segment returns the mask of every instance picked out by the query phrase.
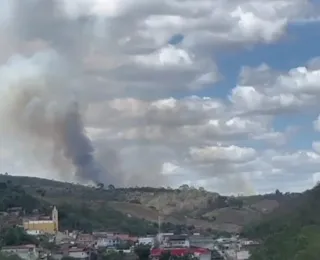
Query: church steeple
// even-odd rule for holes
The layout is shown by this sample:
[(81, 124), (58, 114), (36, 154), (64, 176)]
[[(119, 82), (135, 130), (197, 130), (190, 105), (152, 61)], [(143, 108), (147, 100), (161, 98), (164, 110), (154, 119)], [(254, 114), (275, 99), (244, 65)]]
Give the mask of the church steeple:
[(52, 210), (52, 221), (54, 222), (55, 228), (55, 232), (58, 232), (59, 230), (58, 214), (58, 211), (56, 207), (54, 206)]

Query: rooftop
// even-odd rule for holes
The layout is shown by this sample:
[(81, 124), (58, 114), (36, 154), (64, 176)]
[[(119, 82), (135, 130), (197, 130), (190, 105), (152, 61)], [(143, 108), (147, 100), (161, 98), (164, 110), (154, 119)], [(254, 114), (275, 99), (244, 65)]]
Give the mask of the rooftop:
[(163, 254), (164, 253), (170, 252), (172, 254), (170, 255), (180, 256), (190, 254), (209, 254), (210, 252), (210, 250), (203, 248), (195, 247), (193, 248), (173, 248), (167, 249), (159, 248), (155, 248), (151, 250), (151, 256), (159, 256)]

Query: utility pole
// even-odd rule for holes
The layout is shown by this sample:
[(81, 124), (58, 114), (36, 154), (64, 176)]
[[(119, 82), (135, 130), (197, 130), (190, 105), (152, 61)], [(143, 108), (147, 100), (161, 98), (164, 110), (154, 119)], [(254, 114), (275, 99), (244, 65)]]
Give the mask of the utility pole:
[(158, 213), (158, 234), (160, 237), (161, 229), (161, 220), (160, 213)]

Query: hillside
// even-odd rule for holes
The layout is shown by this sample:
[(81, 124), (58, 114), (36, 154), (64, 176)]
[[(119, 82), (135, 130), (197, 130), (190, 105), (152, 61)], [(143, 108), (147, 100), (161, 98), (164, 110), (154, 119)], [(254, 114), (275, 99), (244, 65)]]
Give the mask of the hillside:
[(320, 185), (318, 185), (312, 189), (307, 191), (300, 195), (297, 195), (288, 200), (272, 213), (265, 219), (256, 225), (252, 225), (245, 230), (244, 235), (248, 237), (259, 239), (262, 241), (262, 245), (253, 253), (251, 259), (255, 260), (265, 260), (269, 259), (278, 260), (318, 260), (320, 253)]
[[(127, 215), (115, 210), (107, 205), (102, 205), (98, 208), (93, 209), (90, 205), (90, 202), (83, 202), (76, 205), (67, 199), (59, 203), (59, 222), (61, 230), (72, 230), (77, 229), (89, 232), (93, 230), (106, 230), (123, 232), (127, 232), (131, 234), (138, 235), (152, 234), (156, 233), (158, 229), (156, 225), (145, 220), (127, 216)], [(21, 216), (2, 214), (3, 213), (14, 207), (19, 207), (23, 208), (23, 216), (38, 215), (50, 215), (52, 204), (48, 198), (47, 200), (42, 192), (40, 196), (33, 196), (22, 186), (11, 181), (0, 182), (0, 223), (1, 221), (0, 229), (4, 228), (11, 225), (15, 225), (21, 223)]]
[(168, 222), (177, 225), (181, 225), (191, 228), (199, 228), (216, 230), (220, 231), (239, 232), (243, 226), (254, 221), (258, 221), (263, 216), (271, 212), (281, 204), (287, 196), (279, 196), (276, 194), (262, 195), (246, 197), (231, 197), (221, 196), (216, 193), (206, 191), (203, 189), (197, 189), (184, 185), (178, 189), (144, 187), (136, 188), (116, 188), (111, 185), (106, 188), (100, 185), (99, 188), (32, 177), (21, 177), (6, 175), (0, 175), (0, 182), (6, 183), (10, 182), (20, 186), (31, 196), (46, 202), (63, 208), (67, 202), (74, 207), (87, 207), (93, 211), (102, 210), (111, 211), (115, 214), (121, 214), (130, 219), (134, 218), (156, 223), (158, 222), (158, 217), (160, 214), (162, 223)]

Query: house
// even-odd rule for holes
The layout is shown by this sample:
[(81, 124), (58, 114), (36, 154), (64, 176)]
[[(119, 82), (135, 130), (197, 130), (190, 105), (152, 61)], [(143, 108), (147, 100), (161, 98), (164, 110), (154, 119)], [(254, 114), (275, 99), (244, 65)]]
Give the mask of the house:
[(214, 244), (214, 241), (212, 237), (206, 236), (197, 235), (193, 235), (189, 237), (190, 246), (200, 247), (205, 248), (212, 249)]
[(172, 249), (164, 248), (155, 248), (151, 250), (150, 257), (153, 260), (158, 260), (162, 254), (169, 253), (173, 256), (179, 256), (192, 255), (196, 257), (200, 260), (211, 260), (211, 251), (207, 249), (203, 248), (170, 248)]
[(138, 240), (138, 244), (147, 245), (151, 245), (151, 247), (154, 243), (155, 238), (153, 237), (139, 237)]
[(115, 247), (119, 246), (121, 244), (121, 240), (118, 237), (114, 236), (99, 236), (97, 237), (96, 238), (96, 247), (117, 248)]
[(10, 215), (20, 216), (23, 212), (23, 208), (21, 207), (10, 207), (12, 208), (8, 208), (7, 211)]
[(241, 251), (237, 251), (236, 254), (236, 259), (239, 260), (246, 260), (250, 258), (250, 252), (247, 250), (239, 250)]
[(168, 236), (165, 236), (161, 244), (163, 247), (176, 248), (186, 247), (186, 248), (190, 247), (190, 242), (187, 235), (172, 235)]
[(95, 242), (94, 236), (90, 234), (79, 234), (76, 239), (76, 243), (77, 243), (89, 246), (93, 245)]
[(2, 247), (1, 252), (5, 254), (12, 255), (18, 255), (21, 259), (28, 260), (35, 260), (39, 258), (39, 252), (36, 246), (37, 245), (30, 244), (29, 245), (11, 246), (6, 246)]

